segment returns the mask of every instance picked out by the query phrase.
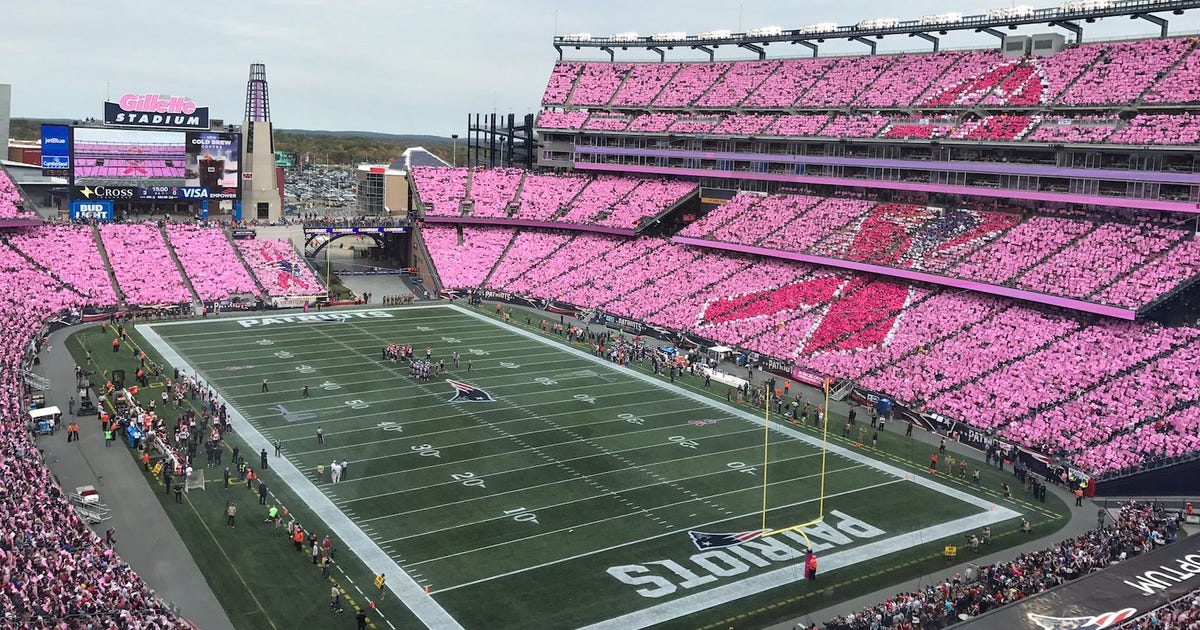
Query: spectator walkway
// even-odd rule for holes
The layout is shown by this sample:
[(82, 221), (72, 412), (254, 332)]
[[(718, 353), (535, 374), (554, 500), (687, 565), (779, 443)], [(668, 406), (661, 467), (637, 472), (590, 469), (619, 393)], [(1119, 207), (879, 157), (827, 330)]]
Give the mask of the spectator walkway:
[[(37, 445), (44, 451), (47, 464), (67, 494), (82, 485), (93, 485), (101, 492), (102, 501), (112, 509), (112, 519), (91, 527), (102, 539), (109, 528), (116, 529), (117, 552), (161, 598), (178, 608), (180, 614), (205, 630), (232, 630), (233, 626), (156, 497), (154, 488), (148, 485), (127, 448), (117, 445), (106, 449), (97, 419), (93, 417), (79, 417), (81, 441), (66, 444), (66, 430), (38, 438)], [(83, 327), (73, 326), (50, 334), (49, 350), (41, 352), (41, 365), (34, 370), (53, 382), (53, 390), (47, 393), (47, 404), (57, 406), (66, 413), (74, 385), (74, 363), (65, 344), (68, 337)]]

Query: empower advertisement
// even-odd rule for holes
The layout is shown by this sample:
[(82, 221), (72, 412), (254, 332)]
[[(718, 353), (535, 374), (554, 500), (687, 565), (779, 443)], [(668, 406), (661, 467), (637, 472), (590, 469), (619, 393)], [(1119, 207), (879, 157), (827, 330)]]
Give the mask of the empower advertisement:
[(70, 170), (70, 130), (68, 126), (62, 125), (42, 124), (41, 129), (41, 169), (46, 170)]
[(144, 94), (126, 93), (115, 102), (104, 102), (104, 124), (110, 126), (195, 130), (209, 129), (209, 108), (199, 107), (189, 99), (177, 96), (168, 96), (151, 93)]
[(236, 134), (212, 132), (187, 132), (185, 143), (187, 158), (185, 168), (185, 187), (193, 189), (203, 189), (208, 199), (223, 200), (237, 200), (240, 196), (240, 136)]

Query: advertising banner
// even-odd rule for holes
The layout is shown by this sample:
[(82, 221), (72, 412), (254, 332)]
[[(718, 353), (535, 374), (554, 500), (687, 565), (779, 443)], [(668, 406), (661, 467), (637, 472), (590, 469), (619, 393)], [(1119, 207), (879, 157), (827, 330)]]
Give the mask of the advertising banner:
[[(211, 132), (188, 132), (186, 136), (185, 190), (188, 194), (180, 198), (198, 200), (204, 199), (235, 200), (240, 198), (240, 138), (239, 134)], [(203, 189), (202, 193), (195, 189)]]
[(1012, 630), (1042, 630), (1062, 628), (1106, 628), (1136, 618), (1186, 595), (1200, 585), (1200, 543), (1190, 538), (1156, 549), (1044, 592), (1034, 595), (971, 620), (962, 627), (985, 629), (990, 628), (1004, 628)]
[(91, 200), (130, 201), (138, 199), (138, 188), (131, 186), (116, 186), (96, 185), (90, 186), (85, 185), (81, 186), (75, 186), (73, 190), (72, 199)]
[(209, 108), (199, 107), (192, 101), (183, 97), (173, 96), (161, 96), (157, 94), (142, 94), (126, 93), (115, 102), (105, 102), (104, 107), (104, 124), (110, 126), (135, 127), (157, 129), (205, 130), (209, 128)]
[(106, 200), (93, 201), (81, 200), (76, 200), (71, 203), (69, 213), (72, 220), (78, 219), (112, 221), (114, 217), (113, 202)]
[(70, 128), (65, 125), (42, 124), (41, 129), (41, 166), (42, 170), (63, 171), (70, 169)]

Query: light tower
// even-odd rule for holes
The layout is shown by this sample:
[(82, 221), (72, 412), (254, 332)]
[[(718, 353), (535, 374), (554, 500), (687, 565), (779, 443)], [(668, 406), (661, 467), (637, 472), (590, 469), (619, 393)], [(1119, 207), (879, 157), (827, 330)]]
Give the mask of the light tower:
[(264, 63), (252, 63), (250, 68), (246, 91), (245, 112), (242, 128), (242, 178), (242, 220), (255, 220), (278, 221), (282, 215), (281, 183), (277, 180), (270, 113), (268, 86)]

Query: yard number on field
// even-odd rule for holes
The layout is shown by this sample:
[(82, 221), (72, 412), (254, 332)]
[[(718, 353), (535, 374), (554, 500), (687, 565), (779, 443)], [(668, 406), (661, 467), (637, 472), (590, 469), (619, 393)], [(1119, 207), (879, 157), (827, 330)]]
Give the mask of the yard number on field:
[(549, 386), (557, 384), (557, 381), (551, 378), (547, 377), (539, 377), (535, 379), (536, 384), (537, 383)]
[(515, 508), (516, 509), (505, 510), (504, 514), (512, 517), (513, 520), (519, 522), (531, 522), (535, 524), (540, 524), (535, 514), (528, 511), (525, 507)]
[(510, 362), (500, 362), (499, 365), (501, 368), (510, 369), (518, 369), (520, 366), (517, 364)]
[(617, 416), (617, 418), (625, 421), (628, 423), (641, 426), (645, 424), (645, 420), (632, 414), (626, 413), (622, 413)]
[(476, 487), (485, 488), (484, 480), (476, 476), (471, 472), (465, 472), (451, 475), (454, 480), (461, 482), (461, 485), (468, 487)]
[(428, 444), (423, 444), (419, 445), (414, 445), (410, 447), (412, 451), (417, 452), (420, 456), (440, 458), (440, 452), (432, 446)]
[(298, 372), (302, 374), (310, 374), (316, 371), (315, 368), (306, 364), (302, 364), (294, 367), (294, 369)]
[(756, 468), (749, 466), (743, 462), (736, 461), (734, 462), (730, 462), (726, 465), (729, 469), (752, 475), (756, 475)]
[(359, 399), (352, 400), (348, 400), (344, 402), (344, 405), (349, 407), (355, 410), (360, 410), (369, 408), (369, 403)]
[(698, 443), (683, 436), (670, 436), (668, 440), (686, 448), (695, 449), (698, 447)]
[(294, 355), (287, 351), (278, 351), (273, 354), (278, 358), (283, 359), (289, 359), (294, 357)]
[(583, 394), (574, 394), (573, 398), (582, 402), (593, 404), (595, 403), (596, 399), (594, 396)]
[(477, 356), (486, 356), (490, 354), (489, 352), (481, 349), (471, 348), (468, 351), (469, 354)]
[(381, 422), (376, 425), (380, 428), (385, 431), (402, 432), (402, 427), (399, 423), (395, 422), (388, 421), (386, 422)]
[(319, 385), (323, 390), (330, 391), (336, 390), (340, 389), (340, 385), (334, 382), (328, 380)]
[(451, 344), (455, 344), (462, 343), (460, 339), (453, 337), (447, 337), (443, 336), (442, 339), (445, 342)]
[(422, 332), (432, 332), (434, 329), (430, 327), (422, 326), (417, 326), (417, 331)]

